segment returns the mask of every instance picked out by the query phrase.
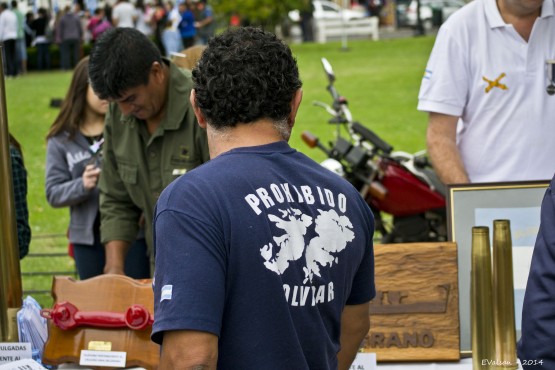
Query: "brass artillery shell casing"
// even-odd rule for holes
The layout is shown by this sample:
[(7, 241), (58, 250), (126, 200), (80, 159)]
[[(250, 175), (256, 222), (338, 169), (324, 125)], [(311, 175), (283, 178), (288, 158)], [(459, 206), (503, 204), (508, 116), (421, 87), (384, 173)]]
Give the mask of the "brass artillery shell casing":
[(493, 313), (492, 283), (491, 262), (491, 256), (489, 234), (489, 227), (479, 226), (472, 228), (471, 283), (471, 336), (473, 367), (474, 370), (482, 369), (487, 370), (495, 368), (491, 365), (495, 362), (494, 330)]
[(512, 244), (510, 226), (510, 220), (494, 220), (493, 225), (493, 302), (495, 345), (495, 358), (499, 369), (518, 369), (516, 350), (516, 332), (515, 325), (514, 292), (512, 250)]
[(8, 335), (6, 341), (7, 342), (19, 342), (19, 338), (17, 318), (17, 314), (20, 310), (20, 308), (8, 308), (7, 310), (8, 324)]

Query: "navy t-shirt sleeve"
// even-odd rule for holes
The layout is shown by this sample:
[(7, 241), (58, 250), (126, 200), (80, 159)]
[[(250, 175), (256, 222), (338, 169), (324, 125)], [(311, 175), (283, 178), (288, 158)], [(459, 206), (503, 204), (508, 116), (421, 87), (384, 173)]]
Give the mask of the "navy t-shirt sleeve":
[[(163, 339), (163, 332), (169, 330), (187, 330), (206, 331), (219, 336), (225, 295), (226, 258), (220, 234), (212, 227), (190, 214), (166, 209), (157, 214), (155, 225), (156, 259), (154, 285), (154, 315), (156, 319), (153, 326), (152, 341), (161, 344)], [(195, 209), (194, 205), (188, 209)]]
[(555, 177), (546, 192), (541, 207), (541, 223), (534, 249), (533, 256), (524, 299), (522, 317), (521, 338), (518, 345), (518, 355), (524, 369), (555, 369), (555, 354), (554, 350), (555, 336), (555, 211), (555, 195), (553, 191), (555, 184)]

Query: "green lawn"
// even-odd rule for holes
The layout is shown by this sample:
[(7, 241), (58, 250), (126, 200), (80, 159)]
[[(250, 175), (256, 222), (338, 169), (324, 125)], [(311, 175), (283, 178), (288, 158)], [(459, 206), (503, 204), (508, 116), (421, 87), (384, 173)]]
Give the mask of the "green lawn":
[[(304, 96), (291, 141), (293, 146), (319, 161), (325, 156), (316, 149), (308, 149), (299, 137), (302, 131), (309, 130), (325, 141), (332, 140), (334, 127), (326, 123), (329, 117), (323, 109), (313, 106), (312, 101), (319, 100), (330, 103), (331, 99), (326, 89), (327, 81), (319, 60), (326, 56), (335, 70), (337, 90), (348, 99), (354, 118), (372, 129), (399, 150), (414, 152), (425, 148), (426, 115), (416, 111), (417, 97), (423, 71), (434, 41), (432, 37), (377, 41), (348, 41), (349, 51), (341, 50), (341, 43), (291, 45), (297, 58), (303, 83)], [(64, 234), (68, 223), (68, 209), (52, 209), (46, 201), (44, 193), (44, 177), (46, 146), (45, 135), (58, 110), (49, 106), (51, 98), (63, 98), (71, 78), (71, 73), (54, 71), (49, 73), (32, 72), (23, 77), (6, 81), (6, 98), (8, 106), (8, 118), (10, 130), (22, 144), (28, 173), (30, 218), (33, 234), (30, 253), (64, 253), (67, 247), (65, 237), (51, 238), (51, 234)], [(22, 272), (48, 271), (64, 271), (72, 269), (71, 259), (64, 257), (48, 258), (25, 258), (22, 262)], [(23, 285), (25, 290), (50, 288), (51, 277), (24, 276)], [(46, 295), (35, 296), (42, 305), (49, 306), (52, 300)]]

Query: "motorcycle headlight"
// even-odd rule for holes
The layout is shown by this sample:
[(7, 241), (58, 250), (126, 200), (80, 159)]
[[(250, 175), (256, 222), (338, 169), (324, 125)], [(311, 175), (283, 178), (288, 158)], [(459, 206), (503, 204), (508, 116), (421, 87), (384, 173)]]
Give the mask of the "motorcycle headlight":
[(320, 163), (322, 166), (327, 169), (333, 172), (342, 177), (345, 175), (343, 167), (340, 162), (334, 159), (330, 158), (329, 158)]

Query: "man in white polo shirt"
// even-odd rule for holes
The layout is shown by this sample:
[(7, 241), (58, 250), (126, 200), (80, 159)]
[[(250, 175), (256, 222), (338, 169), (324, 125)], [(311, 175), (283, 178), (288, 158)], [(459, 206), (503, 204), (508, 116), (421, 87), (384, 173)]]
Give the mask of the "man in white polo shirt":
[(419, 97), (418, 110), (429, 112), (429, 124), (427, 134), (428, 153), (443, 183), (491, 182), (550, 179), (555, 171), (555, 95), (548, 95), (547, 61), (555, 59), (555, 27), (554, 0), (474, 0), (451, 16), (440, 29), (422, 81)]

